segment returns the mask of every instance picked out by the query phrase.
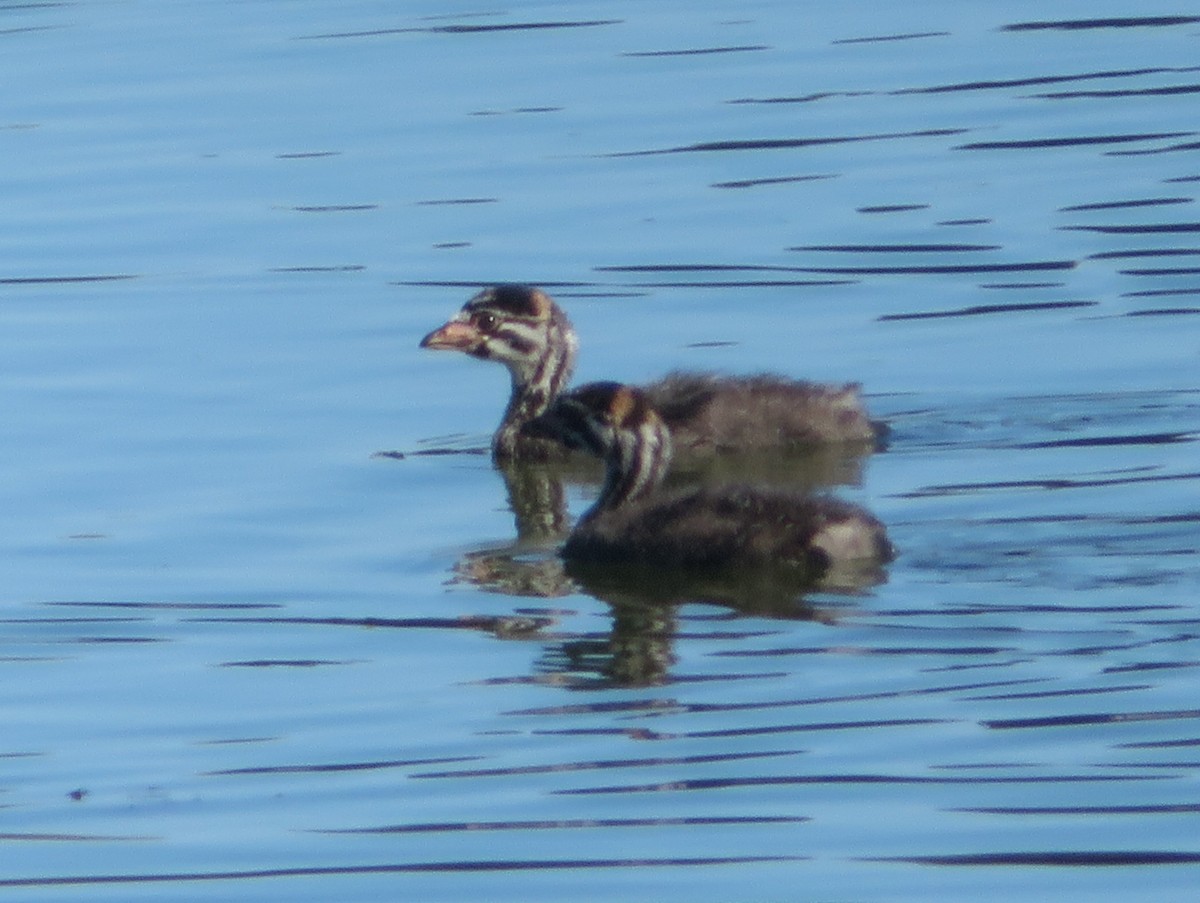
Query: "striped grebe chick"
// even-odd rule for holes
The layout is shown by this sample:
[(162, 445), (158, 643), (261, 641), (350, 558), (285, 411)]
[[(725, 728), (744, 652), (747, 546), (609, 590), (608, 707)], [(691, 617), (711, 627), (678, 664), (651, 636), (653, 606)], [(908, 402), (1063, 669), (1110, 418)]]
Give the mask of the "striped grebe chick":
[[(707, 454), (811, 447), (827, 443), (856, 443), (869, 449), (879, 445), (887, 427), (871, 421), (864, 410), (857, 384), (827, 385), (767, 375), (736, 377), (676, 372), (642, 389), (670, 430), (677, 452)], [(491, 445), (496, 460), (545, 460), (566, 457), (562, 444), (531, 434), (524, 427), (545, 411), (570, 381), (579, 342), (566, 314), (544, 291), (526, 285), (498, 285), (479, 292), (449, 321), (423, 338), (420, 347), (456, 351), (505, 364), (511, 375), (512, 393)]]
[(879, 567), (895, 555), (882, 523), (863, 508), (831, 497), (753, 486), (707, 486), (679, 491), (660, 491), (672, 455), (672, 436), (643, 391), (612, 382), (592, 383), (563, 394), (530, 428), (538, 434), (558, 436), (565, 444), (604, 458), (607, 473), (599, 497), (579, 521), (561, 550), (568, 562), (670, 569), (707, 573), (734, 572), (738, 579), (752, 579), (753, 572), (785, 572), (802, 581), (816, 583), (841, 566)]

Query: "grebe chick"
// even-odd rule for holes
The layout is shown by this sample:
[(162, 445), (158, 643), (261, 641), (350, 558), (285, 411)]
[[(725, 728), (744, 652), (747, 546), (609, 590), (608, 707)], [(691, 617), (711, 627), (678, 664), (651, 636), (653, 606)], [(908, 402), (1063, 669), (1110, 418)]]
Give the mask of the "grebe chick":
[[(706, 454), (810, 447), (827, 443), (856, 443), (868, 449), (881, 445), (887, 427), (868, 419), (856, 384), (826, 385), (765, 375), (739, 378), (697, 373), (674, 373), (643, 388), (647, 397), (669, 427), (677, 452)], [(452, 319), (420, 340), (423, 348), (460, 351), (475, 357), (504, 364), (511, 374), (512, 394), (491, 444), (496, 460), (516, 459), (545, 460), (566, 457), (562, 444), (529, 433), (525, 425), (544, 412), (570, 381), (579, 342), (566, 314), (544, 291), (526, 285), (499, 285), (485, 289), (470, 299)]]
[(700, 487), (673, 493), (657, 490), (670, 464), (672, 445), (670, 433), (642, 390), (610, 382), (589, 384), (563, 394), (550, 409), (531, 424), (533, 432), (556, 436), (568, 445), (604, 458), (607, 474), (598, 500), (580, 519), (561, 550), (568, 562), (715, 573), (734, 570), (739, 580), (752, 580), (754, 572), (786, 572), (800, 581), (816, 583), (841, 566), (876, 568), (895, 556), (883, 524), (862, 508), (833, 498), (750, 486)]

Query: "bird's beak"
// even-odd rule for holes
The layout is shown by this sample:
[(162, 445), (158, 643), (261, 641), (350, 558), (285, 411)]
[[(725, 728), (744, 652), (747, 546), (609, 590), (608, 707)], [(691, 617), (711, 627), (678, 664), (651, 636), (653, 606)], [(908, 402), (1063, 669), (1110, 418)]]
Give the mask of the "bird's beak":
[(421, 341), (419, 347), (437, 350), (456, 350), (468, 353), (474, 352), (480, 345), (482, 337), (478, 330), (468, 322), (452, 319), (442, 326), (425, 336)]

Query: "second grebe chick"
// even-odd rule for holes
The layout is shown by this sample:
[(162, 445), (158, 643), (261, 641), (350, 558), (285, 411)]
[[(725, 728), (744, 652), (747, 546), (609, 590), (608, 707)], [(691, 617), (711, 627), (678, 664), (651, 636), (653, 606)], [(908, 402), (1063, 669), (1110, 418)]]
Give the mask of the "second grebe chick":
[[(705, 454), (810, 447), (827, 443), (856, 443), (868, 449), (880, 445), (887, 428), (869, 419), (863, 407), (857, 384), (828, 385), (770, 376), (735, 377), (677, 372), (642, 388), (669, 429), (677, 452)], [(512, 393), (491, 447), (496, 460), (519, 459), (544, 460), (564, 457), (564, 449), (552, 440), (530, 434), (524, 427), (549, 406), (570, 381), (579, 342), (567, 316), (546, 292), (526, 285), (497, 285), (477, 293), (450, 321), (422, 338), (421, 347), (439, 350), (455, 350), (504, 364), (511, 374)]]
[(610, 382), (588, 384), (564, 394), (530, 426), (537, 434), (557, 436), (566, 444), (604, 458), (607, 474), (598, 500), (580, 519), (562, 549), (564, 559), (580, 562), (716, 572), (726, 570), (782, 570), (815, 583), (838, 565), (880, 565), (895, 555), (882, 523), (861, 507), (828, 497), (750, 486), (703, 487), (668, 493), (658, 489), (671, 461), (671, 435), (642, 390)]

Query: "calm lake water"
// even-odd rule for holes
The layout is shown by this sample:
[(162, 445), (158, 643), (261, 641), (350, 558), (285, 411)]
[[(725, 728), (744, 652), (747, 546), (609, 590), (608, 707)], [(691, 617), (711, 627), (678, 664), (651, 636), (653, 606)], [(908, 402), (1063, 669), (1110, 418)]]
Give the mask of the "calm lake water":
[[(1200, 11), (1123, 2), (848, 4), (533, 2), (496, 6), (330, 1), (132, 2), (0, 3), (0, 380), (0, 561), (0, 888), (23, 900), (671, 900), (1190, 899), (1200, 881), (1200, 377), (1200, 124)], [(541, 283), (567, 307), (584, 343), (578, 379), (644, 380), (676, 367), (863, 382), (873, 412), (893, 426), (890, 449), (844, 471), (834, 491), (875, 511), (901, 551), (885, 583), (856, 595), (816, 594), (788, 611), (612, 606), (564, 580), (550, 544), (519, 544), (505, 483), (483, 452), (509, 388), (500, 368), (416, 347), (480, 285), (502, 280)], [(589, 476), (537, 475), (578, 515), (596, 489)]]

